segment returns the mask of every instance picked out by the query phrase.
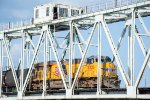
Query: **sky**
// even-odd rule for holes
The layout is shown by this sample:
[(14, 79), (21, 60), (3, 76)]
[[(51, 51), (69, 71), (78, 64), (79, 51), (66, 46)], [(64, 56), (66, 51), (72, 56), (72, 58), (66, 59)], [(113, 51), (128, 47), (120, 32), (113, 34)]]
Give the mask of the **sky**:
[[(31, 18), (33, 15), (33, 8), (37, 5), (39, 5), (51, 2), (54, 3), (65, 4), (69, 4), (77, 6), (77, 5), (80, 6), (84, 6), (89, 5), (94, 3), (98, 3), (100, 1), (98, 0), (87, 0), (89, 1), (85, 0), (0, 0), (0, 10), (1, 14), (0, 17), (0, 21), (1, 23), (5, 23), (9, 21), (14, 21), (18, 20), (27, 19)], [(4, 16), (1, 16), (2, 15)]]
[[(33, 16), (33, 8), (37, 5), (39, 5), (51, 2), (54, 3), (64, 4), (68, 4), (76, 6), (82, 6), (98, 4), (98, 3), (102, 1), (98, 0), (0, 0), (0, 24), (4, 24), (10, 22), (14, 22), (23, 20), (27, 19), (31, 19)], [(111, 33), (113, 34), (114, 42), (117, 44), (120, 34), (118, 36), (118, 33), (121, 33), (124, 26), (124, 22), (118, 22), (120, 23), (116, 23), (109, 25)], [(136, 46), (135, 52), (137, 56), (136, 57), (135, 69), (136, 67), (138, 71), (140, 70), (140, 66), (142, 65), (144, 58), (138, 45), (137, 43)], [(123, 63), (127, 69), (127, 53), (124, 52), (127, 51), (127, 39), (126, 39), (124, 40), (123, 41), (123, 45), (120, 51), (119, 50), (120, 55), (123, 60)], [(112, 53), (108, 43), (106, 39), (103, 40), (104, 46), (104, 50), (103, 54), (112, 57)], [(12, 50), (12, 52), (16, 53), (16, 51), (18, 51), (20, 47), (18, 44), (14, 44), (15, 49), (14, 47)], [(148, 49), (150, 46), (149, 42), (150, 42), (148, 38), (143, 38), (145, 39), (145, 43)], [(144, 19), (147, 26), (148, 27), (150, 27), (149, 23), (150, 23), (149, 17), (145, 18)], [(143, 31), (140, 25), (138, 25), (139, 28), (142, 33)], [(150, 86), (150, 81), (149, 79), (147, 84), (149, 84)], [(15, 54), (14, 56), (17, 57), (19, 56)], [(89, 33), (90, 31), (91, 30), (87, 31)], [(14, 61), (17, 62), (18, 64), (18, 61)], [(96, 35), (95, 38), (97, 38)], [(92, 53), (93, 52), (89, 53), (92, 54)], [(149, 77), (144, 77), (147, 78)], [(138, 22), (137, 24), (139, 24)], [(136, 74), (137, 76), (137, 73)]]

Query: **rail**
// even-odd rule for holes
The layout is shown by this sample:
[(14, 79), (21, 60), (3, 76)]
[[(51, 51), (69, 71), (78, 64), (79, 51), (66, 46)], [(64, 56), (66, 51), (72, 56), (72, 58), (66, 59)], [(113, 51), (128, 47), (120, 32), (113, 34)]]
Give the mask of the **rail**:
[[(147, 1), (150, 1), (148, 0), (104, 0), (106, 1), (102, 0), (101, 0), (99, 4), (97, 4), (85, 6), (83, 7), (84, 11), (85, 9), (84, 14), (94, 13), (95, 12), (102, 11), (106, 10), (113, 9), (121, 7), (130, 5), (140, 3)], [(33, 23), (33, 19), (27, 19), (29, 20), (25, 20), (18, 22), (14, 22), (16, 23), (12, 22), (7, 23), (3, 24), (0, 24), (0, 31), (2, 31), (10, 29), (18, 28), (32, 25)]]

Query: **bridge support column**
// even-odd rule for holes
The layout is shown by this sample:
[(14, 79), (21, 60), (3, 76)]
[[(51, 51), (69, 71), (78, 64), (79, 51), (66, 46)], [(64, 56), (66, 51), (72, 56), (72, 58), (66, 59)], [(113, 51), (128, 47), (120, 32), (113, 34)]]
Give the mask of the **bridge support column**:
[(46, 80), (47, 76), (47, 49), (48, 43), (47, 45), (48, 40), (47, 35), (48, 30), (48, 26), (46, 25), (47, 26), (43, 26), (43, 30), (45, 38), (44, 36), (45, 39), (44, 44), (44, 62), (43, 75), (44, 76), (43, 79), (43, 92), (42, 95), (44, 99), (44, 95), (45, 96), (47, 91), (46, 90), (47, 85), (45, 84), (47, 84)]
[(72, 96), (72, 89), (66, 89), (66, 98), (70, 99)]
[(4, 47), (6, 51), (6, 55), (7, 54), (10, 65), (11, 71), (12, 69), (12, 74), (14, 79), (17, 91), (18, 93), (19, 88), (19, 84), (15, 70), (15, 69), (12, 57), (11, 52), (9, 48), (9, 44), (8, 43), (6, 34), (4, 34), (3, 39)]
[(137, 88), (134, 86), (127, 86), (127, 97), (130, 98), (134, 98), (135, 99), (137, 95)]
[(0, 37), (0, 97), (2, 97), (2, 85), (3, 81), (2, 83), (3, 79), (2, 78), (3, 73), (2, 69), (3, 71), (3, 40), (2, 40), (3, 38), (3, 34), (1, 34)]
[(102, 92), (101, 89), (101, 73), (100, 69), (101, 71), (101, 66), (100, 66), (102, 62), (101, 63), (102, 49), (102, 35), (101, 37), (102, 33), (102, 26), (101, 21), (103, 18), (102, 14), (101, 16), (96, 16), (95, 18), (95, 22), (98, 22), (98, 54), (97, 52), (98, 56), (98, 61), (97, 74), (97, 94), (98, 96), (103, 93), (100, 92)]
[(24, 81), (23, 83), (24, 77), (24, 69), (25, 63), (24, 65), (25, 61), (25, 34), (24, 30), (21, 30), (21, 35), (22, 33), (21, 37), (22, 35), (22, 45), (21, 49), (22, 47), (21, 56), (20, 69), (20, 85), (18, 93), (18, 97), (21, 97), (22, 99), (22, 91), (21, 91), (23, 87), (23, 85)]
[(23, 98), (23, 96), (22, 91), (18, 91), (17, 98), (18, 96), (18, 100), (22, 100)]

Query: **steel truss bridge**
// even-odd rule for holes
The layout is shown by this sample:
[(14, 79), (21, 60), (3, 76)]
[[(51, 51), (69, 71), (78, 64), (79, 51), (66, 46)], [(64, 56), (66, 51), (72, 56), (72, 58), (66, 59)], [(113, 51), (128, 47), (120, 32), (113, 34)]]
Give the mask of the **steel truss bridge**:
[[(90, 10), (86, 13), (82, 15), (44, 22), (37, 24), (30, 23), (26, 24), (22, 24), (16, 27), (13, 24), (8, 27), (4, 27), (0, 32), (0, 88), (0, 99), (61, 99), (115, 99), (150, 99), (150, 89), (146, 87), (139, 88), (139, 84), (145, 71), (146, 67), (150, 65), (149, 58), (150, 60), (150, 48), (145, 46), (142, 37), (150, 37), (150, 32), (144, 22), (143, 16), (144, 18), (150, 15), (150, 0), (136, 0), (132, 1), (124, 0), (126, 1), (121, 1), (116, 4), (108, 2), (102, 7), (101, 5), (93, 6), (98, 9), (88, 8), (93, 10)], [(121, 73), (120, 76), (122, 78), (126, 88), (114, 89), (101, 89), (100, 84), (100, 71), (98, 71), (97, 85), (97, 89), (77, 89), (74, 87), (78, 78), (78, 75), (86, 58), (88, 51), (92, 46), (96, 45), (97, 51), (98, 59), (101, 59), (102, 51), (101, 45), (103, 44), (102, 37), (102, 33), (105, 34), (113, 55), (118, 67), (118, 71)], [(51, 51), (58, 65), (59, 69), (65, 89), (59, 91), (47, 90), (46, 87), (46, 63), (51, 59), (49, 56)], [(43, 90), (37, 92), (33, 91), (27, 91), (26, 89), (29, 82), (34, 65), (38, 60), (38, 56), (41, 46), (42, 44), (44, 48), (43, 54), (44, 68), (44, 73)], [(4, 65), (4, 58), (7, 58), (8, 64), (12, 70), (17, 92), (14, 93), (4, 94), (2, 90), (2, 69), (7, 65)], [(21, 57), (22, 58), (18, 59), (20, 66), (21, 73), (20, 76), (20, 81), (19, 81), (15, 72), (15, 66), (13, 60), (11, 49), (12, 43), (10, 42), (16, 39), (21, 40)], [(138, 74), (137, 79), (135, 79), (135, 74), (136, 69), (134, 63), (135, 56), (134, 47), (135, 40), (136, 38), (140, 47), (145, 58), (143, 63)], [(124, 51), (128, 53), (128, 74), (126, 71), (119, 54), (119, 49), (125, 34), (127, 34), (128, 40), (128, 50)], [(124, 27), (122, 32), (120, 36), (118, 44), (115, 44), (111, 33), (108, 25), (112, 23), (120, 22), (124, 22)], [(72, 76), (72, 60), (74, 56), (74, 49), (73, 49), (76, 44), (79, 48), (78, 53), (81, 53), (81, 60), (80, 65), (75, 75), (74, 80), (71, 80)], [(70, 81), (66, 82), (60, 59), (59, 51), (60, 49), (63, 51), (61, 57), (64, 58), (68, 51), (69, 57), (69, 80)], [(65, 30), (69, 31), (69, 33), (67, 32), (69, 38), (61, 37), (65, 41), (62, 45), (58, 44), (58, 39), (55, 35), (56, 32), (60, 34)], [(86, 42), (83, 38), (83, 34), (79, 31), (81, 30), (83, 31), (87, 29), (87, 27), (91, 27), (92, 29)], [(139, 33), (136, 23), (137, 19), (141, 22), (141, 26), (144, 30), (143, 34)], [(29, 70), (24, 82), (23, 81), (23, 70), (26, 65), (28, 66)], [(91, 44), (93, 35), (97, 33), (98, 35), (98, 43)], [(38, 41), (36, 44), (37, 46), (35, 48), (35, 44), (32, 39), (36, 36), (39, 37)], [(73, 41), (75, 37), (79, 41)], [(27, 63), (25, 66), (25, 59), (27, 59)], [(100, 65), (100, 60), (98, 60), (98, 65)], [(100, 66), (97, 67), (100, 69)]]

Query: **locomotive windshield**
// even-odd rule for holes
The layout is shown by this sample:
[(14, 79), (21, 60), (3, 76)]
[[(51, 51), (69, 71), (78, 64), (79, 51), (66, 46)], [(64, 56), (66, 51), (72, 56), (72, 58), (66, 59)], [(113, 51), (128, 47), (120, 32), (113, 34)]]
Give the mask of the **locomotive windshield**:
[[(98, 62), (98, 58), (93, 56), (92, 56), (88, 58), (87, 59), (87, 63), (91, 64), (95, 62)], [(102, 55), (101, 60), (102, 63), (111, 62), (111, 59), (107, 56), (103, 56)]]
[(92, 56), (88, 58), (87, 59), (87, 63), (90, 64), (94, 63), (95, 62), (95, 58), (96, 57)]
[(105, 63), (106, 62), (111, 62), (111, 59), (107, 56), (102, 56), (101, 58), (101, 62)]

